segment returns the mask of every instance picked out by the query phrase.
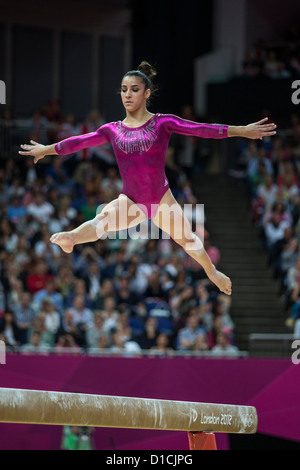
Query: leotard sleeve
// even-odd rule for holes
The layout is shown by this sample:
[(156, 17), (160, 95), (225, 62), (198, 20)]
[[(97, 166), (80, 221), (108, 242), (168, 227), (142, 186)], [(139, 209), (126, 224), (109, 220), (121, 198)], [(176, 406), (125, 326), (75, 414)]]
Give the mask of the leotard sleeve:
[(55, 144), (55, 150), (58, 155), (65, 155), (76, 152), (83, 149), (101, 145), (109, 142), (108, 132), (108, 124), (105, 124), (93, 132), (67, 138)]
[(167, 130), (171, 133), (175, 133), (183, 135), (192, 136), (203, 138), (219, 139), (223, 139), (228, 137), (227, 131), (229, 126), (221, 124), (212, 124), (200, 123), (184, 119), (174, 115), (170, 114), (166, 114), (161, 116), (162, 117)]

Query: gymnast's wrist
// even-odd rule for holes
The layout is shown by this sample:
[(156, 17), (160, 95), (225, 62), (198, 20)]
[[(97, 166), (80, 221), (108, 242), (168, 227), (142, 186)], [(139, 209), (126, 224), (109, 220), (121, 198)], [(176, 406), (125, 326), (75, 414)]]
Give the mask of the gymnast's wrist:
[(55, 149), (55, 144), (50, 144), (52, 145), (45, 145), (45, 155), (58, 155)]
[(228, 137), (246, 137), (246, 130), (245, 126), (228, 126), (227, 133)]

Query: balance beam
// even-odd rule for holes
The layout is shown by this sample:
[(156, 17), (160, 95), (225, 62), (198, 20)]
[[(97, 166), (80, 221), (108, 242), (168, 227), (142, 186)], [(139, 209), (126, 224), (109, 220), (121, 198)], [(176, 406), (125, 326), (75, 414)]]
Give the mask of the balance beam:
[(72, 393), (5, 388), (0, 388), (0, 422), (7, 423), (21, 423), (51, 425), (66, 425), (117, 428), (128, 428), (196, 432), (231, 433), (254, 434), (257, 429), (257, 413), (254, 407), (246, 406), (202, 403), (113, 396), (101, 396), (90, 394)]

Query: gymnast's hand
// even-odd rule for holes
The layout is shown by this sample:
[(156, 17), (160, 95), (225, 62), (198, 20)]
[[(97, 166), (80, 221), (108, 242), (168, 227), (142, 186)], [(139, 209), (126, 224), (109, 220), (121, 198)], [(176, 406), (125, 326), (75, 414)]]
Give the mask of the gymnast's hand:
[(277, 128), (276, 124), (272, 123), (267, 123), (268, 119), (269, 118), (265, 118), (259, 121), (248, 125), (244, 127), (244, 137), (251, 139), (258, 139), (262, 140), (263, 137), (271, 136), (276, 134), (276, 130), (275, 129)]
[(276, 124), (271, 122), (267, 123), (268, 119), (267, 117), (257, 122), (253, 123), (243, 126), (228, 126), (228, 137), (240, 137), (252, 139), (258, 139), (262, 140), (264, 136), (265, 137), (272, 136), (276, 134), (276, 130), (277, 126)]
[(30, 140), (31, 145), (25, 144), (20, 145), (20, 147), (25, 151), (19, 151), (18, 153), (26, 156), (30, 155), (34, 157), (34, 163), (37, 163), (40, 159), (44, 158), (47, 153), (47, 146), (38, 143), (32, 140)]

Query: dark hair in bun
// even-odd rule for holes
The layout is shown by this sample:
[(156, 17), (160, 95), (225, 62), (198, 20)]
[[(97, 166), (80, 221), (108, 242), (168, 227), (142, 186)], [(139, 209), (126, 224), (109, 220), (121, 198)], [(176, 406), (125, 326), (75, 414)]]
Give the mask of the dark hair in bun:
[(149, 64), (148, 62), (144, 61), (142, 61), (138, 67), (138, 68), (136, 69), (144, 74), (151, 80), (157, 75), (157, 73), (154, 67)]
[(157, 91), (157, 87), (155, 86), (153, 82), (153, 78), (157, 75), (157, 73), (154, 67), (150, 65), (147, 61), (142, 61), (139, 65), (137, 69), (138, 70), (133, 70), (129, 71), (125, 74), (123, 78), (127, 76), (136, 76), (140, 78), (143, 82), (145, 86), (145, 89), (150, 89), (152, 94)]

